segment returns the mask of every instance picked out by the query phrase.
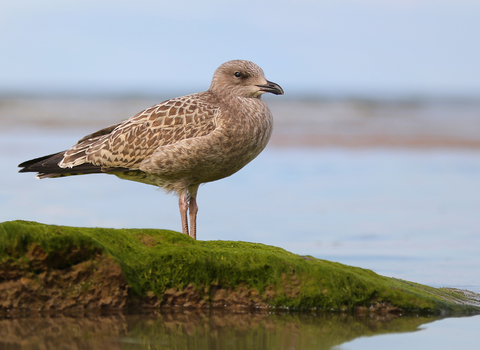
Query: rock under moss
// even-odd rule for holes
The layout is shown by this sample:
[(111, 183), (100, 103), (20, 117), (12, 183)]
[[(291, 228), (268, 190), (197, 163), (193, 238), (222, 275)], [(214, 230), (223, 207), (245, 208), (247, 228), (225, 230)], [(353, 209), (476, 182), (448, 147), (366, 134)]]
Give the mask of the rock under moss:
[(410, 311), (448, 314), (457, 313), (480, 313), (480, 295), (469, 292), (450, 289), (439, 289), (379, 275), (369, 270), (344, 265), (307, 256), (300, 256), (275, 247), (252, 243), (231, 241), (196, 241), (183, 234), (167, 230), (84, 228), (48, 225), (23, 221), (0, 222), (0, 311), (95, 309), (119, 309), (140, 306), (144, 307), (181, 306), (187, 307), (282, 308), (385, 313), (402, 313)]

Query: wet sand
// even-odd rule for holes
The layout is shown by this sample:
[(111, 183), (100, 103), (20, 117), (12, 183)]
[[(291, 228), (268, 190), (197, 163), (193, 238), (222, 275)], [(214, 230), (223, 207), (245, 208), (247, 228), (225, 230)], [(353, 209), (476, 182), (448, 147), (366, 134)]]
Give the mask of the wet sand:
[[(480, 101), (444, 101), (440, 100), (420, 101), (343, 101), (339, 100), (319, 101), (296, 101), (286, 99), (280, 102), (270, 99), (266, 99), (273, 113), (276, 127), (270, 144), (279, 147), (353, 147), (357, 148), (372, 147), (403, 148), (480, 148)], [(4, 130), (33, 128), (62, 129), (86, 128), (87, 132), (117, 123), (168, 97), (164, 96), (157, 98), (124, 98), (120, 97), (98, 98), (0, 98), (0, 123)]]
[(480, 148), (480, 103), (466, 102), (444, 102), (440, 101), (406, 102), (331, 101), (319, 102), (300, 102), (288, 101), (272, 104), (271, 108), (276, 122), (276, 127), (272, 141), (275, 146), (354, 147), (421, 148)]

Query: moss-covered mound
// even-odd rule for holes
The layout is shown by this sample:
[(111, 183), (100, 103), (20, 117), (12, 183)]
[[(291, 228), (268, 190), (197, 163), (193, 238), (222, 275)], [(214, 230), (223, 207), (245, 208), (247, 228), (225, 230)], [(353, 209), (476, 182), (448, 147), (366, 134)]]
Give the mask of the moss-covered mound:
[(479, 313), (480, 307), (479, 296), (461, 291), (434, 288), (378, 275), (371, 271), (305, 256), (299, 256), (275, 247), (252, 243), (228, 241), (196, 241), (183, 234), (167, 230), (82, 228), (46, 225), (33, 222), (14, 221), (0, 223), (0, 310), (29, 310), (123, 308), (136, 306), (245, 307), (264, 308), (271, 307), (366, 312), (397, 312), (414, 311), (438, 313)]

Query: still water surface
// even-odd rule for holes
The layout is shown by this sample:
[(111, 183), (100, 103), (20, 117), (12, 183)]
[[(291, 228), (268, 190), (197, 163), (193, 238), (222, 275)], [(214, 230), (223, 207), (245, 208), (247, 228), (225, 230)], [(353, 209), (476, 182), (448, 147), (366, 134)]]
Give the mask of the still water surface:
[(207, 312), (197, 311), (166, 311), (159, 313), (125, 314), (121, 313), (105, 314), (82, 314), (48, 315), (0, 319), (0, 349), (101, 349), (105, 350), (128, 349), (169, 349), (173, 350), (194, 349), (204, 350), (223, 349), (237, 349), (288, 350), (292, 349), (313, 350), (413, 349), (476, 349), (479, 343), (472, 340), (468, 330), (480, 326), (480, 316), (445, 319), (439, 322), (437, 318), (425, 316), (409, 316), (389, 318), (330, 314), (272, 313), (241, 313), (211, 310)]

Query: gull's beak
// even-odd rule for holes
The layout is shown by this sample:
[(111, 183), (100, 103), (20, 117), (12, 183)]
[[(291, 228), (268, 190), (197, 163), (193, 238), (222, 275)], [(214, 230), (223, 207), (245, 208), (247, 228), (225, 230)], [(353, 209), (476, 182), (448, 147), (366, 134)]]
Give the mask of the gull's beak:
[(277, 84), (273, 82), (267, 80), (267, 84), (263, 85), (258, 85), (256, 86), (260, 88), (260, 91), (272, 93), (278, 95), (283, 95), (284, 93), (283, 89)]

